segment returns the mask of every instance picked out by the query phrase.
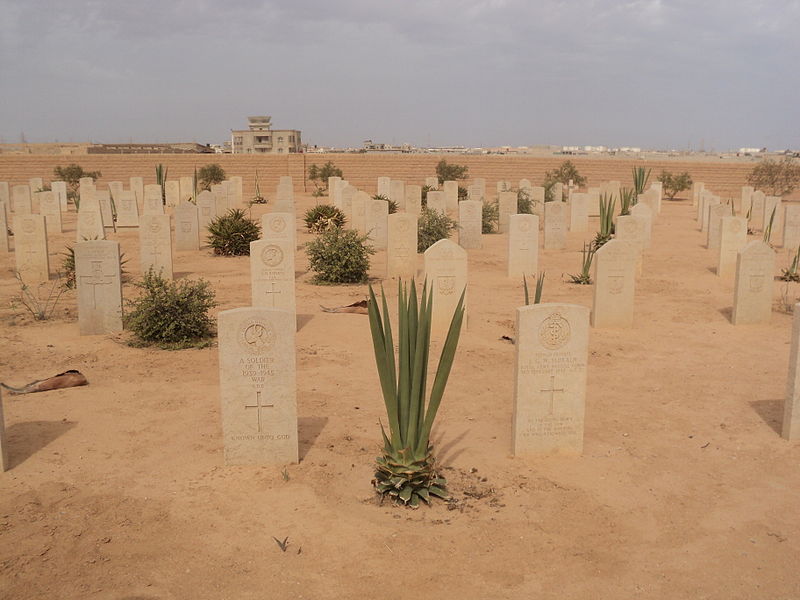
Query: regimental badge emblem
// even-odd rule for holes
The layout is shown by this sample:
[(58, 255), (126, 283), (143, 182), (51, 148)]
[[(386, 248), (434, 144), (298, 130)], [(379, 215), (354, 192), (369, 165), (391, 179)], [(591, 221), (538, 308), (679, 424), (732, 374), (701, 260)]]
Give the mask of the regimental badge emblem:
[(261, 253), (262, 263), (269, 267), (274, 267), (280, 264), (283, 260), (283, 252), (279, 246), (275, 245), (266, 245)]
[(245, 322), (242, 326), (240, 331), (239, 340), (240, 346), (250, 353), (255, 354), (263, 354), (267, 352), (274, 346), (276, 339), (276, 334), (271, 324), (265, 321), (256, 319)]
[(624, 287), (624, 275), (612, 275), (608, 277), (609, 293), (613, 295), (617, 295), (621, 293)]
[(437, 285), (438, 291), (440, 295), (447, 296), (452, 295), (455, 291), (455, 276), (441, 276), (437, 278)]
[(749, 286), (750, 292), (755, 293), (761, 292), (764, 286), (765, 278), (764, 273), (759, 273), (750, 275), (749, 280)]
[(284, 219), (280, 217), (275, 217), (270, 220), (269, 225), (271, 230), (276, 233), (280, 233), (284, 231), (286, 227), (286, 223)]
[(546, 348), (552, 350), (557, 350), (564, 346), (569, 340), (571, 336), (571, 329), (569, 323), (560, 313), (556, 312), (547, 317), (540, 326), (539, 331), (539, 338), (542, 345)]
[(192, 226), (191, 222), (180, 222), (181, 230), (184, 233), (190, 233), (192, 230)]
[(519, 230), (522, 232), (526, 232), (530, 231), (530, 224), (529, 220), (525, 219), (526, 220), (522, 220), (519, 224)]

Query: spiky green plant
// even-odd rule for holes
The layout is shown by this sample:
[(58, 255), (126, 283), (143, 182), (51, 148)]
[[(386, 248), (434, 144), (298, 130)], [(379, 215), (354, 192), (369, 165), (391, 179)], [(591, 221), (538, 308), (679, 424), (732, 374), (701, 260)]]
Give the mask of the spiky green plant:
[(634, 187), (634, 193), (636, 197), (642, 194), (650, 176), (651, 169), (646, 169), (641, 166), (632, 168)]
[(790, 265), (788, 269), (782, 269), (782, 275), (778, 278), (784, 281), (800, 282), (800, 245), (792, 258)]
[(261, 234), (261, 229), (260, 225), (248, 217), (242, 209), (231, 209), (226, 213), (215, 218), (207, 225), (208, 237), (208, 243), (216, 255), (235, 256), (250, 255), (250, 242), (258, 240)]
[(600, 223), (600, 230), (596, 235), (591, 245), (594, 252), (610, 240), (614, 232), (614, 226), (613, 219), (616, 199), (606, 194), (602, 194), (599, 201)]
[[(543, 290), (543, 286), (545, 275), (545, 271), (537, 275), (535, 291), (534, 292), (534, 304), (540, 304)], [(526, 276), (523, 274), (524, 300), (526, 305), (530, 305), (529, 290)]]
[(630, 215), (630, 209), (636, 204), (638, 200), (634, 189), (622, 187), (620, 190), (621, 216)]
[(596, 250), (592, 244), (584, 244), (582, 252), (582, 260), (581, 273), (576, 275), (574, 274), (569, 274), (570, 282), (581, 285), (588, 285), (592, 284), (591, 273), (591, 268), (594, 255)]
[(156, 183), (161, 186), (162, 204), (166, 204), (166, 195), (165, 186), (167, 178), (167, 173), (168, 169), (163, 164), (159, 163), (155, 168), (156, 176)]
[(382, 289), (381, 309), (370, 285), (368, 311), (377, 368), (388, 419), (389, 435), (382, 423), (383, 454), (377, 458), (374, 485), (378, 493), (395, 501), (414, 507), (419, 505), (420, 500), (430, 504), (431, 497), (447, 498), (446, 479), (437, 473), (430, 438), (431, 430), (442, 399), (455, 356), (464, 315), (464, 291), (453, 314), (427, 404), (426, 393), (431, 330), (433, 290), (428, 291), (427, 281), (423, 286), (421, 301), (417, 300), (415, 283), (413, 279), (408, 287), (402, 282), (398, 282), (398, 356), (395, 360), (394, 343), (386, 298)]
[(191, 202), (195, 205), (197, 201), (198, 183), (198, 174), (196, 166), (194, 168), (192, 183), (192, 187)]
[(764, 230), (763, 239), (764, 243), (770, 244), (770, 240), (772, 232), (773, 224), (777, 209), (777, 205), (773, 209), (768, 223)]
[(376, 194), (371, 198), (374, 200), (381, 200), (387, 202), (388, 206), (388, 210), (389, 214), (394, 214), (398, 212), (398, 205), (396, 201), (392, 200), (386, 196), (381, 194)]

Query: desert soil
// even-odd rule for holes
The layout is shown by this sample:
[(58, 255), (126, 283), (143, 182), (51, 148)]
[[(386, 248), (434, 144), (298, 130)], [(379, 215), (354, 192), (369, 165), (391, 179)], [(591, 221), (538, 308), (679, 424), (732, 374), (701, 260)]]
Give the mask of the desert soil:
[[(13, 255), (0, 255), (0, 380), (15, 386), (75, 367), (90, 379), (87, 387), (3, 398), (12, 469), (0, 476), (0, 597), (17, 600), (39, 598), (83, 599), (444, 598), (630, 598), (787, 599), (800, 597), (800, 469), (800, 447), (779, 437), (788, 362), (791, 316), (780, 310), (780, 296), (796, 299), (800, 290), (775, 281), (776, 308), (769, 326), (731, 326), (732, 282), (714, 276), (715, 252), (704, 248), (690, 201), (665, 202), (636, 290), (636, 316), (633, 330), (591, 330), (584, 455), (580, 457), (513, 458), (510, 453), (514, 347), (501, 336), (513, 336), (514, 311), (523, 301), (522, 282), (505, 278), (505, 235), (485, 235), (483, 249), (469, 251), (469, 317), (435, 431), (436, 448), (454, 500), (414, 511), (376, 502), (370, 484), (384, 412), (365, 315), (321, 313), (320, 308), (364, 299), (366, 286), (312, 286), (304, 251), (297, 253), (299, 464), (280, 467), (226, 467), (223, 463), (216, 347), (170, 352), (130, 347), (127, 335), (79, 337), (74, 292), (64, 294), (51, 321), (34, 322), (17, 300), (20, 290), (12, 275)], [(210, 280), (222, 310), (249, 305), (249, 258), (221, 258), (204, 249), (175, 254), (176, 276)], [(569, 234), (567, 251), (541, 251), (539, 264), (547, 273), (543, 300), (591, 305), (592, 287), (568, 284), (565, 274), (579, 271), (581, 245), (591, 234)], [(108, 237), (120, 240), (132, 278), (140, 276), (137, 235), (127, 231)], [(51, 236), (51, 259), (57, 268), (63, 247), (75, 238), (75, 213), (68, 214), (64, 234)], [(383, 275), (385, 256), (377, 253), (370, 273), (377, 280)], [(309, 195), (299, 196), (298, 215), (315, 201)], [(298, 219), (298, 243), (311, 240)], [(283, 553), (273, 538), (289, 540)], [(129, 282), (123, 294), (136, 294)]]

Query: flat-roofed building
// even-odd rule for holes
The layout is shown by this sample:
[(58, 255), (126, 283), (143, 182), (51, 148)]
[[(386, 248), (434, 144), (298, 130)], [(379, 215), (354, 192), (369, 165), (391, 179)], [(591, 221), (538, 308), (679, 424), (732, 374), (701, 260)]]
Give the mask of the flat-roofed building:
[(231, 130), (231, 150), (233, 154), (276, 153), (302, 153), (301, 130), (283, 130), (271, 129), (271, 116), (250, 116), (248, 120), (249, 128), (245, 130)]

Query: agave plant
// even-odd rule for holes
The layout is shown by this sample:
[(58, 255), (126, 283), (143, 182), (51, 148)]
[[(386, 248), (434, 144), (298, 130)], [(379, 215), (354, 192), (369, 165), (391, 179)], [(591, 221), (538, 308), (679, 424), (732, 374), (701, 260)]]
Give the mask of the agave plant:
[(576, 275), (570, 273), (570, 282), (581, 285), (588, 285), (592, 284), (591, 273), (591, 268), (594, 255), (596, 250), (592, 244), (584, 244), (582, 252), (582, 260), (581, 273)]
[(800, 282), (800, 245), (792, 258), (790, 265), (788, 269), (782, 269), (782, 275), (778, 278), (784, 281)]
[(621, 216), (630, 215), (630, 209), (637, 203), (638, 199), (634, 189), (626, 188), (624, 187), (620, 189)]
[[(543, 290), (543, 285), (545, 276), (545, 272), (542, 273), (538, 274), (536, 280), (536, 284), (534, 294), (534, 300), (533, 304), (540, 304)], [(524, 300), (525, 306), (530, 305), (529, 290), (526, 276), (523, 275)]]
[(370, 285), (368, 311), (376, 363), (387, 413), (389, 433), (381, 426), (384, 447), (382, 456), (378, 457), (373, 484), (380, 495), (416, 508), (422, 500), (429, 504), (432, 496), (447, 499), (446, 480), (437, 473), (430, 438), (431, 430), (449, 377), (458, 343), (464, 315), (464, 291), (454, 312), (427, 403), (426, 398), (427, 375), (430, 344), (433, 292), (428, 290), (427, 282), (423, 285), (421, 301), (417, 300), (415, 283), (412, 279), (409, 287), (398, 282), (398, 357), (395, 361), (394, 343), (386, 298), (382, 290), (381, 308)]
[(775, 206), (772, 211), (769, 221), (767, 225), (764, 229), (763, 240), (765, 244), (770, 244), (770, 240), (772, 232), (773, 224), (777, 210), (777, 206)]
[(646, 169), (641, 166), (632, 168), (634, 187), (634, 195), (638, 198), (639, 195), (643, 193), (645, 187), (650, 177), (651, 169)]
[(610, 240), (614, 232), (614, 227), (613, 218), (616, 200), (611, 195), (601, 194), (599, 203), (600, 221), (600, 230), (596, 235), (591, 245), (592, 250), (595, 251), (601, 247)]
[(167, 173), (168, 169), (163, 164), (159, 163), (155, 168), (156, 176), (156, 183), (161, 186), (162, 204), (166, 204), (166, 195), (165, 186), (167, 178)]

